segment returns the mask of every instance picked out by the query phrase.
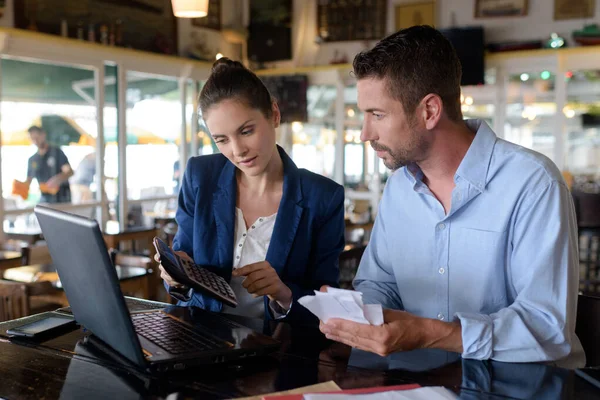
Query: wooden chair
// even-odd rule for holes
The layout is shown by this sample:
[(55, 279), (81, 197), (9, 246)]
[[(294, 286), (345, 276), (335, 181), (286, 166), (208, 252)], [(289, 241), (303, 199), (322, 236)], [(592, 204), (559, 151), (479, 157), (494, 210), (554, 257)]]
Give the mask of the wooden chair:
[(0, 280), (0, 321), (11, 320), (47, 311), (52, 311), (62, 306), (61, 303), (54, 301), (53, 296), (60, 291), (53, 287), (50, 282), (41, 282), (25, 283)]
[(8, 240), (0, 243), (0, 272), (10, 268), (19, 267), (22, 265), (22, 249), (27, 246), (27, 243), (21, 241), (15, 240)]
[(6, 321), (23, 317), (29, 315), (29, 305), (27, 284), (22, 283), (12, 282), (0, 280), (0, 321)]
[(22, 248), (22, 265), (44, 264), (48, 264), (52, 263), (52, 259), (48, 247), (43, 241), (39, 243), (34, 245), (29, 245)]
[(600, 343), (600, 296), (579, 295), (576, 322), (576, 333), (580, 341), (585, 352), (587, 361), (586, 366), (591, 367), (600, 367), (600, 346), (597, 345)]
[(357, 246), (343, 251), (340, 255), (339, 259), (340, 279), (340, 287), (344, 289), (352, 289), (352, 282), (355, 276), (363, 254), (366, 246)]
[(156, 300), (157, 289), (160, 281), (158, 271), (159, 271), (154, 260), (149, 257), (124, 253), (111, 249), (110, 252), (111, 259), (114, 266), (135, 267), (139, 267), (143, 268), (149, 272), (146, 278), (146, 287), (141, 288), (144, 295), (142, 297), (147, 299)]

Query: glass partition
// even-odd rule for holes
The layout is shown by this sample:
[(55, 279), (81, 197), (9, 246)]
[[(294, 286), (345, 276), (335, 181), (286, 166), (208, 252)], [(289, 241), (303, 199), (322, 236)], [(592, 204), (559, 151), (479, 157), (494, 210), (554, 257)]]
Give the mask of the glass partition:
[(529, 71), (510, 75), (507, 90), (505, 139), (544, 154), (554, 161), (554, 152), (555, 142), (554, 129), (556, 108), (555, 95), (554, 91), (556, 75), (549, 71)]
[(97, 183), (95, 164), (91, 161), (95, 152), (96, 120), (96, 107), (94, 95), (84, 89), (94, 86), (94, 69), (56, 65), (41, 62), (4, 58), (1, 61), (2, 77), (2, 101), (0, 105), (2, 140), (1, 160), (2, 164), (2, 193), (6, 210), (28, 209), (39, 203), (58, 203), (83, 204), (96, 201), (93, 194)]
[[(176, 195), (177, 188), (176, 181), (180, 160), (180, 148), (182, 117), (182, 108), (179, 85), (177, 79), (170, 77), (157, 76), (131, 71), (127, 71), (126, 112), (127, 141), (126, 148), (127, 192), (128, 200), (139, 200)], [(140, 203), (130, 203), (127, 221), (127, 226), (140, 226), (147, 215), (159, 214), (169, 208), (169, 200), (159, 200)]]
[(566, 119), (566, 147), (565, 168), (573, 174), (598, 175), (600, 171), (600, 70), (583, 70), (568, 72), (565, 77), (567, 81), (567, 102), (563, 110)]
[(308, 122), (294, 122), (290, 124), (292, 139), (292, 158), (299, 168), (305, 168), (313, 172), (332, 178), (333, 174), (335, 151), (335, 117), (334, 113), (336, 90), (334, 85), (309, 85), (307, 92), (308, 114)]
[(177, 79), (169, 77), (157, 77), (130, 71), (127, 74), (127, 144), (126, 159), (128, 199), (136, 200), (174, 194), (174, 170), (175, 164), (179, 159), (179, 148), (177, 144), (180, 140), (182, 119), (180, 92)]

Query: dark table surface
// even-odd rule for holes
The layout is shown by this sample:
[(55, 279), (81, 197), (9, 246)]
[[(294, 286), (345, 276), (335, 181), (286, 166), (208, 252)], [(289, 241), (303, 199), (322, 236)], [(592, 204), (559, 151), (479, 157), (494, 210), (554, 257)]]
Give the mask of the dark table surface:
[[(484, 362), (460, 359), (457, 354), (438, 351), (418, 351), (396, 354), (386, 358), (346, 348), (328, 341), (315, 329), (234, 317), (240, 323), (278, 338), (282, 343), (280, 351), (269, 356), (228, 364), (215, 365), (151, 376), (129, 365), (118, 364), (90, 347), (83, 339), (88, 333), (80, 329), (40, 343), (17, 343), (9, 341), (5, 329), (25, 323), (26, 319), (0, 323), (0, 397), (10, 399), (46, 399), (69, 398), (82, 399), (197, 398), (206, 399), (231, 398), (269, 393), (333, 380), (344, 389), (350, 388), (417, 383), (424, 386), (444, 386), (463, 399), (600, 399), (600, 391), (568, 370), (540, 364), (513, 364), (490, 361)], [(40, 318), (41, 314), (26, 318), (31, 321)]]

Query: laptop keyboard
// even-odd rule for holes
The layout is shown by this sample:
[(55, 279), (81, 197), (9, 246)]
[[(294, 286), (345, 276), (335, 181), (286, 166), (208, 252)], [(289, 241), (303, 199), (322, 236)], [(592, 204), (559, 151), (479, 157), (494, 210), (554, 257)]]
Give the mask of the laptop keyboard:
[(160, 312), (135, 314), (131, 316), (134, 327), (138, 334), (172, 354), (179, 354), (200, 351), (215, 350), (229, 347), (227, 343), (222, 341), (216, 340), (195, 330), (190, 329), (184, 324), (175, 320)]
[[(141, 311), (160, 310), (171, 305), (167, 303), (156, 302), (147, 300), (140, 300), (135, 298), (129, 297), (125, 297), (127, 307), (130, 312)], [(56, 311), (67, 314), (72, 314), (71, 307), (64, 307), (56, 310)]]

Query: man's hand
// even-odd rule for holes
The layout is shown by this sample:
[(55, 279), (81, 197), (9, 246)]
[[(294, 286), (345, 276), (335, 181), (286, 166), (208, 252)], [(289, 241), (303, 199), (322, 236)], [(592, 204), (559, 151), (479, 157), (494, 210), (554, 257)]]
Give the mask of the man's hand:
[(232, 276), (237, 277), (242, 276), (246, 277), (242, 284), (245, 289), (255, 297), (267, 295), (270, 299), (278, 302), (280, 306), (287, 310), (290, 308), (292, 301), (292, 292), (280, 279), (277, 273), (268, 261), (263, 261), (244, 266), (244, 267), (236, 269), (232, 272)]
[(57, 189), (59, 188), (62, 181), (58, 175), (48, 179), (45, 183), (47, 188), (50, 189)]
[(421, 348), (437, 348), (457, 352), (462, 352), (462, 342), (461, 329), (459, 323), (446, 323), (436, 320), (419, 317), (403, 311), (384, 309), (384, 324), (380, 326), (373, 326), (340, 319), (332, 319), (325, 323), (321, 322), (320, 328), (327, 338), (343, 343), (355, 348), (385, 356), (398, 351), (408, 351)]
[[(159, 269), (161, 273), (160, 277), (171, 287), (178, 289), (185, 287), (184, 285), (174, 280), (166, 271), (160, 262), (160, 256), (158, 252), (154, 256), (155, 261), (159, 263)], [(193, 262), (190, 256), (186, 253), (182, 251), (175, 251), (173, 252), (182, 258)]]

